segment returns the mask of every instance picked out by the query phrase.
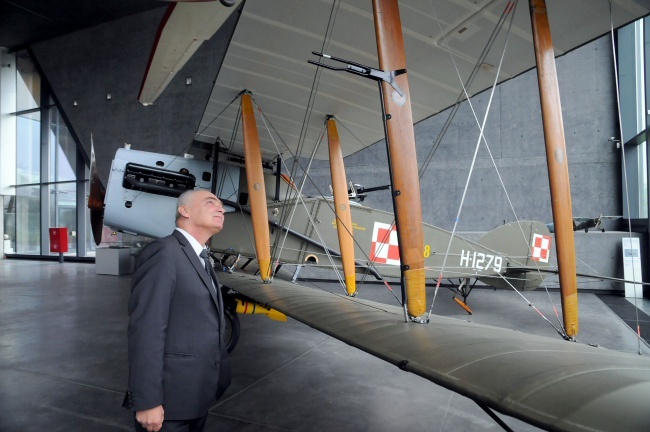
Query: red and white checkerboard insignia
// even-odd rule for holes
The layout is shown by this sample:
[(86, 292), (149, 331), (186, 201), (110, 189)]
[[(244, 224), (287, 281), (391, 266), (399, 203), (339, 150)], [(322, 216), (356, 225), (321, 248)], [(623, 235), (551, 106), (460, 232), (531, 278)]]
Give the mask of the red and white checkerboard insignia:
[(549, 261), (550, 253), (551, 237), (538, 234), (533, 234), (533, 243), (531, 252), (533, 260), (548, 263)]
[(376, 222), (374, 224), (371, 247), (370, 256), (371, 260), (376, 263), (394, 265), (400, 265), (400, 259), (397, 235), (396, 227), (394, 225), (391, 230), (391, 224)]

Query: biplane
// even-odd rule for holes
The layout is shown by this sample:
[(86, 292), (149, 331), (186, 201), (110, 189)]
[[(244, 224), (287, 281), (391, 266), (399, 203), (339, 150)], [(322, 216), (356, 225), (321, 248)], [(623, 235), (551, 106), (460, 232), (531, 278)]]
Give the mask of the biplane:
[[(589, 232), (589, 229), (594, 229), (602, 231), (600, 232), (605, 232), (605, 229), (602, 225), (605, 220), (611, 220), (622, 219), (622, 216), (606, 216), (602, 215), (593, 218), (585, 217), (573, 217), (573, 230), (576, 231), (584, 230), (586, 233)], [(551, 233), (555, 232), (554, 231), (554, 224), (552, 223), (545, 224)]]
[[(506, 429), (494, 410), (549, 430), (650, 430), (650, 418), (645, 409), (645, 396), (650, 393), (650, 360), (572, 342), (578, 332), (577, 295), (570, 189), (550, 21), (566, 50), (606, 33), (610, 22), (615, 27), (650, 13), (647, 1), (559, 2), (529, 1), (529, 14), (515, 12), (518, 1), (437, 1), (446, 30), (436, 41), (417, 6), (395, 0), (312, 2), (308, 8), (301, 2), (237, 1), (174, 2), (162, 23), (140, 93), (140, 103), (151, 104), (203, 39), (209, 38), (233, 13), (240, 17), (194, 141), (213, 144), (196, 146), (180, 157), (120, 148), (115, 157), (105, 192), (93, 167), (89, 205), (95, 230), (105, 224), (124, 231), (158, 238), (172, 231), (175, 199), (182, 191), (197, 188), (211, 189), (228, 207), (224, 231), (213, 238), (211, 247), (227, 270), (219, 279), (237, 303), (237, 312), (253, 307), (276, 310), (444, 387), (471, 398)], [(489, 285), (526, 289), (538, 286), (547, 270), (551, 246), (548, 228), (543, 223), (523, 221), (503, 225), (476, 242), (463, 239), (454, 232), (423, 224), (413, 123), (460, 102), (467, 94), (455, 95), (447, 83), (453, 71), (441, 64), (433, 78), (418, 73), (418, 68), (433, 58), (405, 52), (403, 34), (408, 34), (424, 49), (447, 47), (454, 57), (477, 62), (470, 79), (483, 89), (537, 65), (550, 180), (565, 337), (570, 341), (550, 339), (426, 314), (426, 280), (440, 284), (444, 278), (478, 279)], [(343, 158), (382, 138), (386, 143), (393, 214), (351, 203), (357, 193), (347, 180)], [(338, 295), (299, 286), (273, 278), (278, 266), (315, 264), (332, 261), (347, 295)], [(387, 308), (355, 297), (357, 273), (398, 279), (402, 291), (401, 308)], [(301, 191), (313, 158), (330, 160), (333, 198), (307, 198)], [(495, 25), (516, 29), (515, 34), (534, 41), (535, 53), (524, 53), (516, 38), (510, 41), (514, 59), (506, 62), (500, 54), (482, 52), (479, 42), (504, 38), (487, 30)], [(360, 131), (354, 140), (339, 130), (339, 118), (350, 118)], [(336, 25), (316, 34), (317, 21), (336, 16)], [(611, 7), (612, 19), (587, 24), (585, 14), (607, 16)], [(238, 271), (255, 260), (257, 277)], [(237, 271), (229, 259), (247, 261)], [(522, 31), (527, 19), (533, 32)], [(300, 167), (304, 180), (295, 182)]]

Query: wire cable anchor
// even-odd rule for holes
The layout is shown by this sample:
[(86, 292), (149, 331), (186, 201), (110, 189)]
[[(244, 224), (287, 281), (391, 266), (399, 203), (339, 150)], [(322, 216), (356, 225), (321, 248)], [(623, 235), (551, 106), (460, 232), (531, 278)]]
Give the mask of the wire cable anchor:
[(308, 60), (308, 63), (328, 69), (336, 71), (344, 71), (365, 77), (377, 81), (386, 82), (403, 98), (405, 95), (403, 91), (395, 81), (395, 77), (396, 77), (407, 72), (406, 69), (400, 69), (393, 71), (384, 71), (372, 68), (361, 64), (322, 53), (314, 51), (311, 54), (339, 62), (348, 64), (346, 67), (336, 67), (312, 60)]

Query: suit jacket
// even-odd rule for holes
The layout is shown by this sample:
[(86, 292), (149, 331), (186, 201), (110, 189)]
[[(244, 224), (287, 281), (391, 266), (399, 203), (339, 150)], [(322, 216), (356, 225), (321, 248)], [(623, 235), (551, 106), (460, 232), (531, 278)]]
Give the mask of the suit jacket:
[(183, 234), (175, 230), (171, 235), (153, 242), (143, 248), (137, 260), (135, 272), (132, 281), (129, 309), (130, 319), (128, 329), (129, 376), (127, 393), (123, 405), (132, 411), (139, 411), (163, 405), (166, 420), (193, 419), (204, 415), (230, 384), (230, 369), (223, 335), (225, 327), (221, 296), (213, 289), (212, 281), (192, 247)]

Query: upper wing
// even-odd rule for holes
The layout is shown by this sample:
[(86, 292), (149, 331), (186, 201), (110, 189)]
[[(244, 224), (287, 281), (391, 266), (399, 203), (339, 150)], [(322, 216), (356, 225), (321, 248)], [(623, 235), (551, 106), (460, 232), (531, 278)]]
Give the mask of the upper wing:
[[(310, 59), (317, 60), (311, 53), (318, 51), (376, 68), (378, 63), (371, 0), (313, 0), (306, 6), (303, 0), (247, 0), (220, 70), (198, 131), (197, 140), (213, 143), (217, 137), (230, 139), (236, 124), (238, 104), (229, 105), (243, 89), (250, 90), (259, 106), (281, 138), (271, 136), (263, 121), (258, 120), (263, 156), (268, 161), (283, 152), (287, 158), (302, 145), (302, 155), (308, 157), (317, 142), (327, 114), (335, 115), (344, 125), (340, 130), (344, 157), (383, 138), (383, 131), (377, 85), (373, 82), (354, 75), (319, 70), (306, 62)], [(464, 81), (468, 78), (501, 14), (514, 3), (506, 0), (459, 1), (451, 0), (433, 2), (406, 0), (399, 3), (406, 50), (413, 119), (418, 122), (451, 106), (462, 92), (455, 66)], [(556, 55), (560, 55), (606, 33), (610, 27), (609, 2), (588, 0), (547, 1)], [(528, 2), (519, 2), (499, 80), (506, 80), (535, 66)], [(504, 27), (468, 92), (473, 95), (489, 87), (494, 79), (506, 34)], [(616, 27), (650, 13), (650, 0), (612, 0), (613, 24)], [(322, 145), (316, 154), (317, 158), (327, 159), (327, 146)], [(242, 136), (234, 136), (234, 150), (241, 148)], [(455, 63), (451, 62), (447, 44)]]
[[(376, 84), (360, 77), (320, 70), (307, 63), (312, 51), (319, 51), (377, 68), (377, 55), (371, 2), (367, 0), (313, 0), (306, 6), (304, 0), (246, 0), (243, 10), (198, 129), (196, 140), (214, 143), (217, 137), (230, 137), (236, 124), (238, 104), (229, 105), (243, 89), (250, 90), (272, 126), (258, 122), (264, 160), (271, 160), (281, 153), (287, 157), (301, 146), (303, 155), (309, 155), (317, 143), (326, 115), (334, 115), (346, 126), (340, 131), (345, 157), (383, 138), (379, 101)], [(512, 1), (498, 0), (421, 2), (412, 0), (399, 2), (406, 49), (413, 119), (418, 122), (451, 106), (462, 92), (459, 76), (467, 80), (495, 26), (505, 10), (512, 14)], [(226, 7), (217, 1), (192, 1), (172, 4), (161, 24), (143, 83), (139, 100), (144, 104), (151, 104), (203, 41), (211, 37), (243, 0), (233, 0), (235, 7)], [(609, 1), (573, 0), (547, 2), (556, 55), (560, 55), (606, 33), (610, 27)], [(516, 12), (499, 81), (511, 78), (535, 66), (527, 3), (521, 2)], [(505, 35), (505, 28), (496, 39), (495, 46), (480, 65), (480, 70), (468, 92), (473, 95), (489, 87), (494, 80)], [(650, 10), (650, 0), (612, 0), (612, 24), (617, 27), (648, 14)], [(241, 134), (234, 136), (234, 153), (241, 152)], [(317, 158), (327, 158), (326, 145), (315, 154)], [(269, 135), (272, 128), (280, 134), (280, 139)]]
[(491, 327), (434, 315), (429, 325), (405, 324), (400, 309), (376, 303), (364, 302), (318, 290), (277, 281), (268, 285), (250, 276), (223, 273), (218, 277), (224, 285), (336, 338), (505, 414), (510, 415), (547, 430), (573, 431), (650, 430), (650, 416), (647, 411), (646, 397), (650, 392), (650, 360), (644, 357)]

